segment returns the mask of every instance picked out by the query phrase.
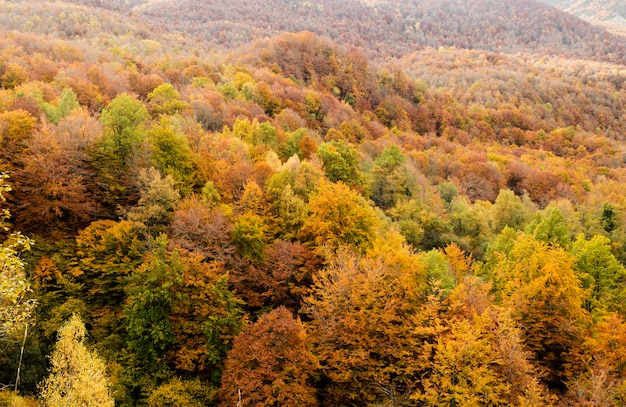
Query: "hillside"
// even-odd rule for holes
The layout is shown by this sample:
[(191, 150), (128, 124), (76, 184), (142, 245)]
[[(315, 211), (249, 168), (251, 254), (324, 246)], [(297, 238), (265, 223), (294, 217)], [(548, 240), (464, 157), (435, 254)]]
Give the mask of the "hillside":
[(366, 2), (358, 0), (339, 1), (323, 0), (315, 3), (283, 0), (264, 0), (255, 2), (214, 0), (208, 1), (184, 0), (173, 3), (166, 1), (145, 2), (141, 1), (121, 5), (164, 27), (203, 38), (213, 47), (231, 49), (255, 40), (285, 32), (309, 31), (329, 38), (341, 44), (359, 47), (371, 57), (382, 58), (393, 56), (397, 57), (426, 47), (453, 46), (459, 48), (511, 53), (548, 54), (579, 58), (593, 58), (597, 60), (622, 63), (626, 62), (626, 46), (603, 30), (534, 0), (506, 1), (487, 0), (477, 1), (464, 0), (424, 1), (411, 0), (403, 3), (401, 9), (395, 1), (378, 1)]
[(561, 9), (585, 19), (599, 21), (612, 22), (626, 27), (626, 3), (622, 0), (541, 0), (545, 3)]
[(595, 25), (602, 27), (614, 34), (622, 36), (626, 36), (626, 3), (622, 0), (588, 0), (584, 1), (562, 0), (542, 0), (544, 3), (549, 4), (560, 9), (584, 19)]
[(626, 404), (626, 156), (626, 68), (621, 40), (577, 18), (534, 2), (406, 1), (401, 12), (392, 1), (292, 2), (273, 0), (228, 2), (87, 0), (45, 2), (0, 0), (0, 405), (68, 405), (77, 398), (84, 406), (217, 406), (252, 405), (329, 407), (469, 405), (555, 407), (598, 403), (612, 407)]

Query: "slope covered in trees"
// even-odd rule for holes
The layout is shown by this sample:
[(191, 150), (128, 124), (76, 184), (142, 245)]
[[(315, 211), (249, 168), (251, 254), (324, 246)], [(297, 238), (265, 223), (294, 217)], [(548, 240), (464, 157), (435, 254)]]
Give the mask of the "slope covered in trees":
[[(509, 54), (474, 49), (405, 47), (411, 51), (384, 61), (309, 31), (262, 38), (224, 55), (202, 41), (146, 23), (140, 15), (129, 16), (127, 6), (148, 16), (164, 3), (95, 4), (4, 2), (0, 40), (0, 165), (2, 185), (0, 315), (0, 383), (13, 386), (20, 365), (19, 393), (0, 391), (0, 402), (27, 402), (22, 396), (49, 404), (74, 396), (119, 405), (183, 406), (248, 404), (325, 406), (552, 405), (625, 404), (626, 200), (622, 191), (626, 178), (626, 67), (621, 63), (551, 55)], [(71, 366), (88, 366), (100, 380), (91, 390)], [(390, 4), (378, 2), (358, 7), (381, 11)], [(605, 47), (618, 47), (607, 35)]]
[(626, 55), (623, 43), (605, 31), (568, 14), (533, 0), (515, 1), (471, 1), (465, 0), (411, 1), (399, 3), (395, 1), (338, 1), (326, 0), (314, 3), (302, 1), (266, 0), (252, 3), (244, 1), (204, 1), (187, 0), (178, 2), (174, 8), (167, 2), (148, 3), (136, 8), (137, 12), (151, 19), (205, 39), (215, 46), (232, 48), (256, 39), (279, 34), (284, 31), (297, 32), (305, 30), (330, 38), (339, 43), (362, 48), (368, 55), (378, 57), (397, 56), (427, 47), (450, 46), (461, 48), (511, 53), (519, 52), (591, 58), (599, 60), (624, 63)]

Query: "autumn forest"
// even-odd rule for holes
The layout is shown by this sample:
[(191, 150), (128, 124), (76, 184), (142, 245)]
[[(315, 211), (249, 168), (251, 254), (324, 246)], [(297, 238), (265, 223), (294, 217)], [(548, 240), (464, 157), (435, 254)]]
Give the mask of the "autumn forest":
[(0, 1), (0, 406), (222, 406), (626, 406), (626, 39), (535, 0), (445, 0), (197, 1)]

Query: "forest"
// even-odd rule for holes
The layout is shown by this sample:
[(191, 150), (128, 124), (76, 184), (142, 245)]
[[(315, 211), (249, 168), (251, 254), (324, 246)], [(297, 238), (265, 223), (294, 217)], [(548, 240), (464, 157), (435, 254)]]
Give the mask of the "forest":
[[(449, 20), (434, 15), (470, 2), (450, 0), (438, 9), (433, 2), (408, 2), (397, 15), (392, 1), (300, 2), (182, 2), (175, 12), (168, 2), (33, 1), (0, 0), (0, 406), (557, 406), (624, 406), (626, 397), (626, 46), (616, 36), (535, 1), (499, 2), (511, 12), (499, 24), (492, 0), (478, 1), (467, 19), (451, 11)], [(293, 25), (317, 13), (329, 16), (328, 32)], [(412, 16), (424, 35), (385, 30)], [(246, 29), (250, 36), (202, 18), (211, 14)], [(537, 36), (516, 23), (542, 20), (546, 28)], [(273, 30), (255, 33), (251, 18)], [(437, 24), (455, 25), (455, 38)], [(359, 8), (371, 16), (356, 23)], [(173, 11), (168, 26), (160, 12)], [(294, 9), (278, 16), (287, 3)], [(422, 20), (420, 7), (430, 7)]]

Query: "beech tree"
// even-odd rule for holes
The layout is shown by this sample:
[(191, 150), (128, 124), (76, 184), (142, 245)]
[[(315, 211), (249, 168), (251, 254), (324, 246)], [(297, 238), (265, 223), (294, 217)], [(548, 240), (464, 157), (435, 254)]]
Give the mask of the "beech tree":
[(580, 286), (580, 281), (575, 273), (573, 260), (565, 250), (558, 246), (550, 246), (522, 232), (516, 233), (506, 227), (503, 233), (488, 254), (485, 266), (493, 281), (496, 295), (501, 296), (503, 305), (512, 310), (513, 318), (519, 322), (522, 330), (522, 337), (528, 350), (547, 373), (544, 379), (550, 386), (561, 386), (564, 376), (565, 355), (577, 346), (581, 333), (580, 328), (589, 316), (583, 308), (584, 293)]
[(220, 406), (226, 407), (237, 405), (240, 393), (243, 405), (268, 406), (317, 406), (315, 391), (311, 382), (317, 366), (316, 359), (308, 348), (305, 331), (300, 321), (294, 319), (289, 311), (284, 307), (280, 307), (264, 315), (256, 322), (240, 333), (235, 340), (232, 350), (228, 354), (219, 392)]
[(317, 191), (310, 199), (309, 203), (310, 215), (305, 221), (301, 231), (302, 236), (317, 246), (329, 245), (334, 248), (344, 244), (364, 248), (370, 245), (374, 238), (379, 221), (375, 213), (362, 196), (341, 182), (337, 183), (322, 182)]
[(144, 137), (144, 133), (141, 126), (145, 120), (149, 117), (147, 109), (142, 102), (127, 94), (122, 94), (113, 99), (103, 111), (100, 119), (105, 129), (105, 137), (104, 148), (110, 151), (118, 157), (123, 165), (128, 165), (130, 159), (142, 142)]
[[(431, 346), (440, 326), (439, 313), (440, 303), (436, 297), (424, 298), (420, 294), (425, 282), (424, 266), (414, 260), (403, 266), (399, 256), (385, 255), (386, 250), (374, 250), (371, 257), (363, 257), (342, 249), (331, 260), (329, 266), (316, 274), (310, 296), (305, 299), (305, 310), (312, 320), (306, 326), (313, 352), (319, 359), (325, 385), (322, 394), (324, 405), (361, 405), (387, 402), (396, 396), (408, 399), (411, 388), (415, 385), (426, 366)], [(409, 323), (412, 329), (405, 329)]]
[[(22, 252), (30, 250), (32, 241), (19, 233), (13, 233), (0, 246), (0, 341), (21, 331), (25, 324), (29, 322), (36, 303), (34, 299), (29, 298), (32, 290), (24, 269), (25, 264), (20, 256)], [(5, 203), (5, 194), (12, 189), (6, 181), (8, 175), (0, 172), (0, 204)], [(8, 209), (0, 207), (0, 231), (5, 232), (9, 230), (6, 221), (11, 217)]]
[(106, 372), (106, 363), (94, 352), (89, 350), (85, 342), (87, 334), (85, 327), (79, 316), (73, 315), (59, 330), (58, 339), (50, 359), (51, 366), (49, 375), (41, 385), (41, 396), (45, 406), (52, 407), (60, 406), (77, 407), (114, 407), (114, 401), (110, 390), (111, 384)]

